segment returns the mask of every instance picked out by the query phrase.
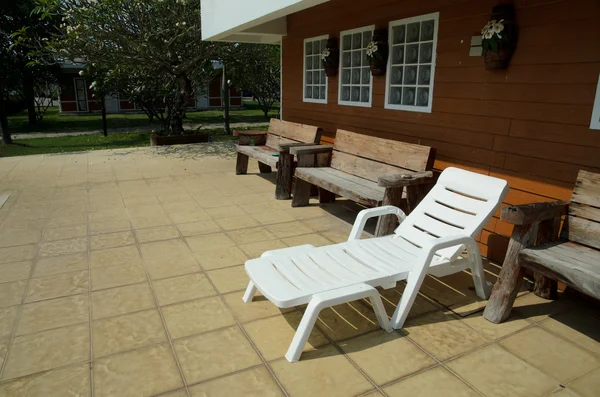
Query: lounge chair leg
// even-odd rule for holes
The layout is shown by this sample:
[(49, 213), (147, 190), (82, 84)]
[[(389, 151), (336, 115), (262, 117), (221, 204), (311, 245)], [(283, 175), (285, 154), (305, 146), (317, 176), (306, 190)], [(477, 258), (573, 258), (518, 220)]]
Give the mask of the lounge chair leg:
[(487, 300), (489, 299), (491, 292), (491, 283), (486, 282), (482, 261), (480, 255), (474, 255), (475, 257), (468, 259), (472, 262), (470, 268), (472, 275), (474, 284), (476, 292), (476, 295), (482, 299)]
[(251, 302), (257, 290), (256, 287), (252, 281), (250, 281), (244, 294), (243, 299), (244, 302), (247, 303)]

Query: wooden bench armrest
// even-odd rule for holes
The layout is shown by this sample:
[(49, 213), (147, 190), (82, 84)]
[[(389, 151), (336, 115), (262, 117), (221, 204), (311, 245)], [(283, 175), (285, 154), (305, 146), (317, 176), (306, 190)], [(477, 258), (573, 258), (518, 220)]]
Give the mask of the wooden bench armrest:
[(502, 209), (500, 219), (506, 222), (516, 225), (524, 225), (558, 217), (566, 214), (568, 209), (569, 201), (558, 201), (554, 202), (546, 202), (536, 203), (514, 206), (509, 206)]
[(332, 145), (318, 145), (310, 144), (312, 145), (295, 147), (290, 148), (290, 154), (302, 155), (315, 154), (324, 153), (328, 153), (332, 151), (333, 147)]
[(406, 173), (398, 174), (390, 174), (384, 175), (378, 178), (378, 185), (382, 187), (389, 188), (395, 188), (425, 184), (434, 182), (433, 177), (433, 171), (409, 172), (407, 171)]
[(233, 136), (258, 136), (267, 135), (269, 131), (255, 130), (244, 130), (242, 131), (238, 130), (234, 130), (233, 132)]

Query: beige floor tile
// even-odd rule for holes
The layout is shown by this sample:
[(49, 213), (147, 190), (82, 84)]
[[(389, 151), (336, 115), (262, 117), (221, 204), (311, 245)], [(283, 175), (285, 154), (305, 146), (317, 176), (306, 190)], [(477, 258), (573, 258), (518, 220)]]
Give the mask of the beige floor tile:
[(87, 236), (88, 232), (87, 224), (79, 224), (75, 225), (65, 226), (54, 228), (45, 229), (44, 236), (45, 241), (53, 241), (65, 239), (69, 239)]
[(269, 211), (253, 214), (252, 213), (252, 217), (260, 223), (266, 225), (278, 223), (291, 222), (297, 220), (286, 211), (282, 210), (278, 210), (274, 211), (270, 210)]
[(421, 350), (409, 340), (396, 332), (388, 333), (382, 329), (344, 342), (340, 342), (340, 348), (378, 385), (382, 385), (394, 380), (436, 365), (436, 361)]
[(463, 323), (480, 332), (483, 336), (489, 340), (496, 340), (523, 329), (523, 328), (533, 325), (529, 321), (519, 317), (517, 314), (513, 314), (504, 322), (499, 324), (495, 324), (488, 321), (483, 317), (483, 312), (478, 312), (462, 319)]
[(225, 329), (181, 339), (174, 342), (174, 347), (185, 377), (188, 384), (202, 381), (248, 368), (263, 363), (239, 328), (236, 326)]
[(236, 244), (224, 233), (214, 233), (212, 234), (208, 234), (192, 236), (186, 238), (187, 243), (192, 251), (199, 252), (217, 249), (221, 248), (225, 248), (234, 246)]
[(463, 378), (486, 396), (543, 396), (560, 386), (559, 382), (550, 377), (498, 346), (494, 344), (461, 357), (448, 363), (449, 368)]
[(91, 252), (91, 268), (95, 268), (115, 266), (124, 266), (141, 265), (142, 262), (137, 246), (124, 246), (126, 247), (109, 248), (109, 249), (94, 251)]
[(91, 270), (91, 284), (92, 290), (97, 290), (115, 287), (147, 281), (145, 271), (141, 265), (134, 265), (122, 266), (117, 266), (95, 268)]
[(271, 224), (266, 226), (269, 231), (279, 238), (284, 238), (296, 236), (305, 234), (309, 234), (314, 231), (303, 223), (296, 221), (290, 222)]
[(247, 214), (239, 207), (234, 205), (232, 206), (223, 206), (211, 208), (205, 208), (205, 212), (213, 219), (228, 218), (234, 216), (243, 216)]
[(433, 313), (407, 320), (403, 331), (414, 341), (420, 346), (439, 360), (445, 360), (473, 349), (487, 342), (485, 338), (473, 329), (460, 322), (458, 317), (449, 313), (433, 312)]
[(216, 219), (216, 222), (223, 230), (228, 231), (258, 226), (260, 224), (256, 220), (249, 215), (240, 215), (242, 216), (237, 216), (225, 218)]
[(343, 304), (322, 310), (318, 318), (317, 324), (327, 336), (336, 341), (347, 339), (379, 329), (380, 327), (373, 310), (360, 302), (356, 301), (351, 303)]
[(39, 259), (35, 266), (33, 276), (36, 277), (42, 277), (79, 270), (88, 270), (88, 258), (86, 252), (74, 254), (44, 258)]
[(277, 249), (286, 248), (287, 246), (283, 241), (279, 240), (270, 240), (250, 244), (246, 244), (239, 246), (250, 258), (257, 258), (261, 256), (264, 252)]
[(228, 231), (227, 233), (236, 244), (241, 245), (260, 242), (265, 241), (273, 240), (277, 238), (275, 235), (263, 227), (252, 227), (254, 228), (241, 229)]
[(219, 297), (209, 297), (163, 307), (162, 312), (171, 338), (179, 338), (224, 327), (235, 324), (235, 320)]
[(153, 242), (143, 244), (139, 245), (143, 256), (146, 260), (150, 258), (157, 258), (176, 255), (189, 254), (190, 251), (182, 238)]
[(307, 244), (311, 244), (315, 246), (320, 246), (331, 245), (333, 242), (324, 237), (320, 235), (316, 234), (307, 234), (305, 235), (296, 236), (292, 237), (284, 238), (281, 240), (286, 244), (291, 247), (296, 246)]
[(145, 258), (145, 264), (146, 268), (151, 278), (154, 280), (198, 272), (202, 270), (190, 252), (181, 254), (172, 254), (169, 256)]
[(62, 397), (66, 396), (73, 397), (86, 397), (90, 396), (90, 369), (89, 364), (81, 364), (36, 374), (5, 383), (0, 384), (0, 395), (14, 397)]
[(203, 397), (207, 396), (216, 397), (242, 396), (247, 397), (278, 397), (284, 395), (266, 367), (261, 366), (253, 368), (231, 375), (205, 382), (195, 386), (190, 387), (190, 393), (192, 397)]
[[(248, 335), (262, 355), (268, 361), (283, 357), (286, 353), (293, 338), (303, 314), (297, 311), (293, 311), (282, 315), (254, 321), (244, 324), (244, 328)], [(323, 334), (318, 329), (314, 328), (303, 351), (307, 351), (329, 343)]]
[(211, 270), (236, 265), (244, 264), (248, 257), (242, 250), (237, 247), (228, 247), (214, 250), (204, 251), (194, 253), (195, 258), (196, 258), (201, 266), (206, 270)]
[(37, 278), (32, 278), (30, 281), (25, 302), (31, 302), (71, 295), (74, 295), (88, 292), (89, 284), (89, 273), (87, 270), (64, 273)]
[(215, 286), (221, 293), (226, 293), (245, 289), (248, 283), (249, 279), (244, 269), (243, 265), (239, 266), (236, 266), (213, 270), (206, 272)]
[(11, 229), (0, 233), (0, 247), (16, 246), (37, 243), (41, 240), (41, 231), (38, 229)]
[(476, 397), (480, 395), (466, 384), (443, 367), (437, 367), (408, 378), (385, 388), (384, 390), (387, 395), (391, 397), (402, 397), (406, 396), (417, 397), (435, 397), (442, 396), (465, 397)]
[(123, 231), (125, 232), (120, 232), (98, 235), (90, 237), (90, 248), (93, 250), (98, 250), (132, 245), (136, 243), (133, 233), (130, 231)]
[(176, 228), (172, 226), (160, 226), (158, 227), (154, 227), (143, 229), (136, 229), (135, 233), (138, 243), (144, 243), (171, 239), (178, 238), (179, 234)]
[(202, 234), (207, 234), (211, 233), (220, 232), (220, 227), (213, 220), (209, 219), (199, 221), (182, 223), (177, 224), (177, 227), (183, 236), (187, 237)]
[(23, 261), (0, 265), (0, 282), (6, 282), (23, 280), (28, 279), (31, 272), (32, 265), (33, 265), (31, 261)]
[(562, 336), (577, 344), (587, 350), (600, 356), (600, 317), (595, 313), (582, 310), (577, 310), (561, 313), (546, 320), (540, 323), (542, 327)]
[(167, 337), (158, 310), (153, 309), (99, 320), (95, 320), (92, 324), (93, 336), (93, 351), (94, 357), (99, 357), (120, 352), (134, 349), (161, 342), (166, 341)]
[(19, 314), (20, 308), (19, 306), (10, 306), (12, 307), (0, 308), (0, 319), (3, 319), (0, 322), (0, 339), (7, 338), (11, 336), (16, 323), (17, 318)]
[(88, 243), (88, 237), (80, 237), (72, 239), (52, 241), (41, 244), (39, 254), (42, 257), (65, 255), (71, 254), (79, 252), (83, 252), (87, 251)]
[(373, 389), (373, 385), (343, 356), (333, 346), (329, 345), (303, 354), (299, 362), (291, 364), (284, 358), (270, 364), (272, 369), (284, 388), (290, 395), (323, 396), (341, 396), (358, 395)]
[(600, 367), (594, 370), (577, 379), (567, 386), (572, 389), (576, 392), (582, 397), (597, 397), (600, 390)]
[(22, 280), (20, 281), (11, 282), (5, 283), (0, 283), (0, 307), (6, 307), (21, 304), (23, 301), (25, 291), (27, 284), (27, 280)]
[(35, 334), (15, 337), (2, 378), (2, 380), (10, 379), (82, 361), (89, 359), (90, 348), (88, 323), (39, 332)]
[(549, 374), (563, 383), (567, 383), (597, 367), (600, 366), (600, 358), (561, 338), (539, 327), (535, 327), (523, 331), (509, 337), (499, 342), (504, 347), (512, 353), (537, 368)]
[(23, 245), (25, 246), (8, 247), (4, 248), (0, 248), (0, 263), (4, 264), (5, 263), (24, 261), (33, 259), (36, 255), (37, 251), (37, 245)]
[(183, 383), (178, 371), (177, 366), (169, 345), (165, 343), (102, 358), (96, 360), (93, 368), (94, 382), (94, 396), (100, 397), (109, 396), (149, 396), (158, 394), (181, 387)]
[(90, 222), (89, 227), (89, 231), (91, 235), (110, 233), (122, 231), (126, 231), (131, 229), (131, 225), (129, 221), (125, 215), (125, 219), (102, 220), (98, 221), (94, 221)]
[(200, 273), (179, 276), (171, 278), (153, 281), (154, 291), (161, 306), (184, 301), (216, 295), (216, 292), (204, 274)]
[(16, 333), (16, 335), (22, 335), (84, 322), (89, 321), (89, 299), (87, 294), (82, 294), (67, 297), (43, 301), (24, 305), (22, 311)]
[(252, 302), (246, 303), (242, 300), (243, 292), (239, 291), (223, 295), (226, 302), (233, 312), (235, 317), (242, 323), (267, 317), (275, 316), (296, 310), (293, 308), (289, 308), (281, 309), (274, 305), (259, 292), (255, 296)]
[(92, 318), (97, 319), (138, 311), (155, 307), (155, 301), (151, 289), (147, 283), (146, 283), (98, 291), (92, 293)]

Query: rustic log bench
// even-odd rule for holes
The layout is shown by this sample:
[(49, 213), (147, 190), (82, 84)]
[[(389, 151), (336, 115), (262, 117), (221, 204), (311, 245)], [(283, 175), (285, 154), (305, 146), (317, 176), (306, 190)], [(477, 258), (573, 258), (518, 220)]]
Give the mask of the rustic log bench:
[[(308, 205), (312, 186), (318, 187), (320, 203), (333, 202), (336, 194), (367, 206), (395, 205), (401, 207), (408, 213), (418, 204), (434, 181), (431, 169), (435, 156), (433, 148), (424, 146), (359, 134), (343, 130), (337, 130), (334, 146), (327, 145), (300, 147), (294, 147), (289, 150), (298, 156), (298, 166), (295, 171), (296, 182), (294, 188), (292, 203), (293, 207)], [(396, 216), (380, 217), (376, 231), (377, 236), (391, 234), (396, 226)]]
[[(246, 174), (247, 172), (249, 158), (257, 159), (260, 173), (270, 173), (273, 167), (277, 169), (276, 186), (276, 199), (289, 199), (291, 191), (294, 160), (288, 149), (293, 146), (314, 145), (320, 143), (321, 130), (317, 127), (278, 120), (271, 118), (268, 131), (234, 131), (234, 135), (238, 135), (236, 174)], [(255, 144), (251, 145), (253, 139)]]
[[(534, 291), (536, 295), (549, 299), (556, 299), (558, 281), (596, 299), (600, 299), (600, 175), (582, 170), (579, 174), (570, 203), (565, 201), (506, 207), (501, 211), (501, 219), (515, 225), (506, 256), (500, 273), (484, 312), (484, 317), (494, 323), (499, 323), (507, 319), (523, 280), (524, 269), (530, 269), (534, 271), (535, 282)], [(567, 215), (560, 236), (559, 232), (562, 215)]]

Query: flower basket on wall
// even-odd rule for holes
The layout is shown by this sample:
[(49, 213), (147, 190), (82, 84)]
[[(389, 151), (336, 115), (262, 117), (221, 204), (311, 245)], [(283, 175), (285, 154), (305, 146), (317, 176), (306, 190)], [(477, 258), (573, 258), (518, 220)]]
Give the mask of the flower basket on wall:
[(373, 32), (372, 41), (367, 45), (366, 54), (369, 59), (370, 68), (372, 76), (381, 76), (385, 75), (389, 51), (388, 40), (388, 33), (387, 29), (378, 29)]
[(336, 38), (329, 38), (326, 43), (326, 48), (322, 50), (321, 57), (321, 61), (324, 67), (325, 73), (328, 77), (333, 77), (337, 76), (338, 72), (339, 64), (339, 52), (338, 43)]
[(518, 27), (515, 20), (515, 10), (512, 4), (496, 5), (493, 9), (491, 20), (486, 24), (482, 30), (482, 43), (486, 70), (499, 70), (508, 68), (510, 61), (515, 50), (518, 36)]

